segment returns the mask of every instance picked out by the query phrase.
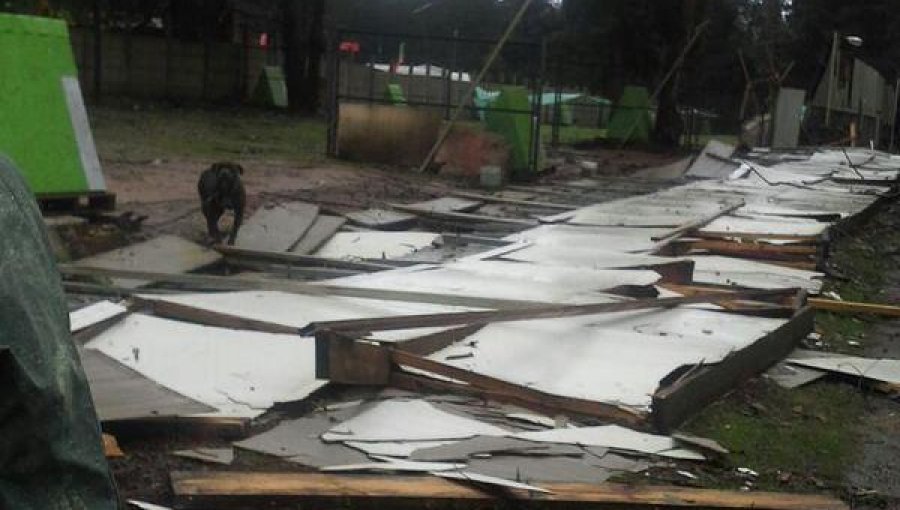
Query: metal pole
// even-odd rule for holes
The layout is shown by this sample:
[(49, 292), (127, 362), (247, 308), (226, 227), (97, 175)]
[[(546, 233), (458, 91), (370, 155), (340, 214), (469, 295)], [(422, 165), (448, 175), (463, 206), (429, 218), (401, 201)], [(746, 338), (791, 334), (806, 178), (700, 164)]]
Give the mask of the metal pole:
[(895, 90), (893, 108), (893, 113), (891, 121), (891, 133), (889, 145), (889, 152), (893, 152), (894, 148), (896, 131), (896, 121), (898, 113), (898, 102), (900, 102), (900, 77), (898, 77), (895, 83)]
[(488, 57), (484, 65), (477, 75), (471, 82), (464, 96), (446, 125), (443, 129), (429, 153), (423, 161), (418, 170), (422, 174), (429, 166), (452, 130), (453, 125), (458, 121), (466, 105), (482, 80), (499, 55), (505, 44), (521, 21), (527, 10), (534, 0), (524, 0), (522, 5), (497, 43)]
[(832, 107), (834, 88), (834, 83), (837, 73), (836, 69), (838, 61), (839, 41), (838, 31), (833, 32), (833, 38), (831, 56), (829, 68), (829, 79), (826, 103), (826, 112), (825, 123), (826, 127), (830, 126), (831, 113)]

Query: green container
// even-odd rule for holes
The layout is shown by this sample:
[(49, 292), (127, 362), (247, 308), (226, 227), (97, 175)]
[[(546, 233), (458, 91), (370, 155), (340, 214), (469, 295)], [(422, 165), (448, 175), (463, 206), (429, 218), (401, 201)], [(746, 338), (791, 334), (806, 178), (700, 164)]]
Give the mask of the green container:
[(106, 187), (81, 94), (66, 24), (61, 20), (28, 16), (0, 14), (0, 94), (0, 152), (12, 159), (20, 169), (33, 193), (40, 195), (66, 195), (105, 191)]

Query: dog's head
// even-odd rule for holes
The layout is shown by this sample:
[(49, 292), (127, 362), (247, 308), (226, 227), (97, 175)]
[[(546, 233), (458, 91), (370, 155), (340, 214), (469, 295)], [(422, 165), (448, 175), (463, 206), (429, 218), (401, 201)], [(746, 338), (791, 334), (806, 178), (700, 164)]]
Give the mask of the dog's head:
[(243, 169), (239, 164), (228, 162), (220, 162), (212, 165), (212, 169), (216, 176), (216, 195), (221, 202), (223, 206), (228, 207), (234, 206), (233, 200), (241, 185), (241, 176), (243, 173)]

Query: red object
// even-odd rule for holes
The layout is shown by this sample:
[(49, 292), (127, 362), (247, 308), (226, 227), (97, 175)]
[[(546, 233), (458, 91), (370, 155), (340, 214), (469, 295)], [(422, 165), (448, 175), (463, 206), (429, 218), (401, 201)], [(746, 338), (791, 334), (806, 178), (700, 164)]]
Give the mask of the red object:
[(261, 33), (259, 37), (259, 46), (262, 48), (268, 48), (269, 44), (269, 34), (267, 33)]
[(346, 53), (356, 54), (360, 52), (360, 44), (355, 41), (342, 41), (339, 47), (339, 51)]

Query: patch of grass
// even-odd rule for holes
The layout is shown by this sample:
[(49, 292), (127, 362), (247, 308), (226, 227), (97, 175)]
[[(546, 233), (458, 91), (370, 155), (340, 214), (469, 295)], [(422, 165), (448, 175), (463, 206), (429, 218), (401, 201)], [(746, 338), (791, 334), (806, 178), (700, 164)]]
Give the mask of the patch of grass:
[(149, 162), (157, 159), (220, 160), (239, 159), (282, 160), (305, 164), (325, 159), (326, 127), (324, 121), (294, 117), (283, 113), (262, 110), (237, 108), (213, 109), (146, 107), (94, 107), (90, 108), (92, 126), (100, 157), (106, 161), (133, 162)]
[[(581, 142), (600, 140), (606, 139), (607, 129), (581, 127), (577, 126), (561, 126), (559, 133), (559, 143), (565, 145), (572, 145)], [(552, 141), (552, 125), (543, 125), (541, 129), (541, 139), (544, 144), (550, 144)]]
[[(685, 428), (692, 433), (715, 439), (732, 452), (725, 461), (731, 473), (738, 467), (746, 467), (758, 472), (757, 488), (771, 490), (815, 490), (825, 486), (840, 487), (843, 483), (844, 469), (854, 461), (856, 439), (854, 428), (864, 408), (864, 398), (855, 388), (840, 384), (815, 384), (792, 390), (783, 389), (774, 384), (758, 381), (745, 390), (710, 406), (690, 422)], [(721, 486), (732, 488), (741, 481), (725, 478), (719, 480)]]

